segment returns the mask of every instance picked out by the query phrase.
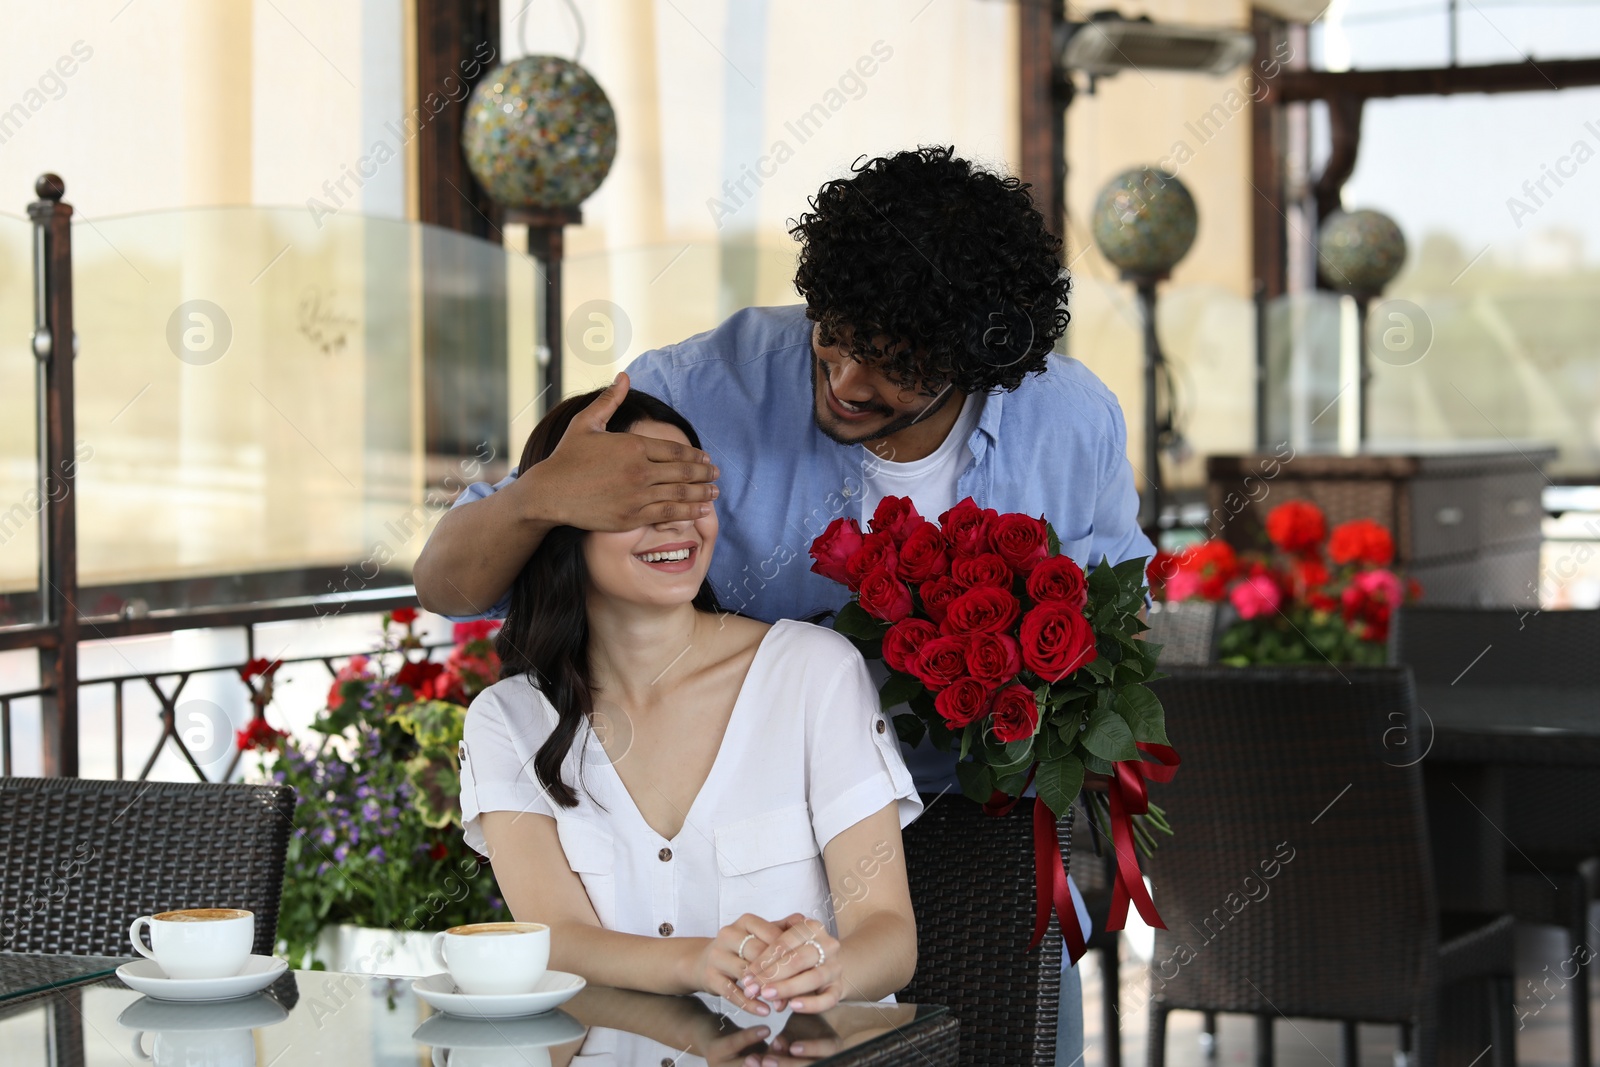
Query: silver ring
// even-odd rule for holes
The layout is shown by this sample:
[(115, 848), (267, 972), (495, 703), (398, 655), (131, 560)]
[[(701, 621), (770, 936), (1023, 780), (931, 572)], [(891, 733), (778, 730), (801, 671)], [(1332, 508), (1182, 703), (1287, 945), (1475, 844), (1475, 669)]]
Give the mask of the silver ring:
[(820, 967), (824, 965), (827, 957), (824, 948), (813, 938), (807, 940), (804, 944), (808, 944), (815, 948), (818, 954), (818, 960), (815, 966)]
[(739, 945), (737, 952), (738, 957), (743, 961), (748, 963), (743, 954), (743, 950), (748, 941), (754, 938), (755, 934), (747, 933)]

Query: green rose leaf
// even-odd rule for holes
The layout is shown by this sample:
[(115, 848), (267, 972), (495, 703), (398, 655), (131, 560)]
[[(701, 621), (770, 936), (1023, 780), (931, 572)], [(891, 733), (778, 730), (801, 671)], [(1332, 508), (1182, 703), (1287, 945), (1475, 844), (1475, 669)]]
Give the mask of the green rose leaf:
[(1116, 710), (1129, 727), (1135, 742), (1168, 745), (1169, 741), (1164, 728), (1164, 711), (1156, 695), (1143, 685), (1132, 685), (1122, 690), (1117, 697)]
[(1082, 746), (1094, 755), (1111, 762), (1138, 758), (1134, 735), (1126, 722), (1115, 711), (1098, 706), (1090, 715), (1088, 727), (1080, 736)]
[(892, 717), (898, 739), (904, 744), (914, 747), (920, 743), (927, 731), (925, 724), (917, 715), (910, 713), (903, 713)]
[(988, 801), (994, 791), (994, 776), (990, 768), (984, 763), (972, 761), (963, 761), (956, 764), (957, 778), (964, 796), (980, 804)]
[(855, 601), (850, 601), (838, 612), (834, 620), (834, 628), (837, 632), (869, 642), (879, 639), (887, 628), (884, 623), (866, 613)]
[(1068, 756), (1041, 763), (1035, 777), (1035, 784), (1038, 797), (1044, 801), (1058, 818), (1064, 817), (1081, 790), (1085, 771), (1084, 764), (1076, 756)]
[(916, 694), (925, 691), (919, 681), (909, 675), (893, 672), (885, 681), (879, 691), (881, 709), (887, 711), (899, 705), (909, 703)]

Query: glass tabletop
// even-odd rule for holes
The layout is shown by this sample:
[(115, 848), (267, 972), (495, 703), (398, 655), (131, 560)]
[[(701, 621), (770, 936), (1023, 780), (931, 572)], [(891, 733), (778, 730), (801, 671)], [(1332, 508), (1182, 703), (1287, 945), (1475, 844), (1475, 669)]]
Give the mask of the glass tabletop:
[(129, 961), (133, 957), (116, 957), (0, 952), (0, 1003), (13, 999), (64, 985), (76, 984), (112, 974), (118, 966)]
[[(52, 991), (25, 1002), (0, 1005), (0, 1043), (6, 1064), (18, 1067), (118, 1067), (137, 1060), (186, 1065), (336, 1063), (341, 1067), (435, 1064), (480, 1064), (642, 1067), (741, 1064), (745, 1053), (763, 1049), (741, 1034), (741, 1027), (769, 1025), (792, 1062), (837, 1065), (902, 1062), (928, 1067), (954, 1064), (953, 1021), (942, 1006), (848, 1002), (816, 1017), (781, 1013), (760, 1020), (711, 997), (671, 997), (591, 986), (553, 1012), (521, 1019), (467, 1020), (436, 1013), (412, 993), (412, 979), (292, 970), (266, 990), (243, 999), (207, 1004), (183, 1004), (153, 1000), (126, 988), (116, 978)], [(797, 1042), (805, 1055), (788, 1049)]]

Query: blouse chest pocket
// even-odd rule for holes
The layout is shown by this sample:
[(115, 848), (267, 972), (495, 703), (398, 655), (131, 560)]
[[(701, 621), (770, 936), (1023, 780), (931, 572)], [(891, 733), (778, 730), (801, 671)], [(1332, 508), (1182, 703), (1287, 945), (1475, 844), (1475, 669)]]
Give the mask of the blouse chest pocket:
[(1080, 533), (1067, 529), (1056, 531), (1060, 542), (1060, 554), (1070, 558), (1086, 571), (1100, 562), (1098, 558), (1092, 559), (1088, 558), (1093, 547), (1094, 535), (1094, 528), (1092, 524), (1085, 524)]
[(616, 893), (616, 863), (612, 831), (596, 820), (572, 816), (557, 816), (557, 827), (559, 839), (571, 870), (579, 876), (588, 897), (602, 926), (608, 929), (616, 929), (615, 897)]
[(719, 924), (727, 925), (747, 912), (774, 921), (798, 912), (831, 924), (832, 914), (827, 879), (807, 805), (801, 803), (717, 828), (714, 835), (718, 870)]

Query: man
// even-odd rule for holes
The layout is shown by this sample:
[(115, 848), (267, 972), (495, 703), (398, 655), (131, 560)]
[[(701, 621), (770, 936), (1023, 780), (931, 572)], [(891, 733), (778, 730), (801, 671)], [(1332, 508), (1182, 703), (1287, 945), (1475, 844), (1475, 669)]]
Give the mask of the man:
[[(839, 609), (849, 594), (842, 586), (810, 572), (809, 543), (837, 517), (855, 517), (865, 526), (882, 496), (909, 496), (928, 519), (969, 495), (984, 507), (1048, 517), (1068, 554), (1083, 566), (1153, 554), (1136, 522), (1137, 497), (1125, 452), (1125, 428), (1117, 400), (1083, 364), (1051, 354), (1067, 323), (1068, 280), (1060, 266), (1060, 247), (1020, 182), (978, 168), (944, 148), (925, 148), (856, 164), (851, 177), (826, 183), (790, 232), (801, 245), (795, 282), (804, 306), (744, 309), (707, 333), (641, 356), (569, 430), (549, 459), (493, 488), (475, 484), (440, 522), (413, 570), (419, 597), (428, 609), (452, 615), (502, 614), (505, 593), (546, 532), (557, 525), (616, 531), (703, 512), (717, 499), (721, 533), (709, 576), (724, 606), (768, 621)], [(619, 397), (630, 385), (661, 397), (696, 425), (707, 452), (603, 429)], [(1063, 975), (1063, 1023), (1057, 1062), (1069, 1063), (1081, 1052), (1081, 1001), (1074, 968)], [(951, 757), (926, 745), (907, 754), (920, 787), (937, 793), (954, 781)]]

